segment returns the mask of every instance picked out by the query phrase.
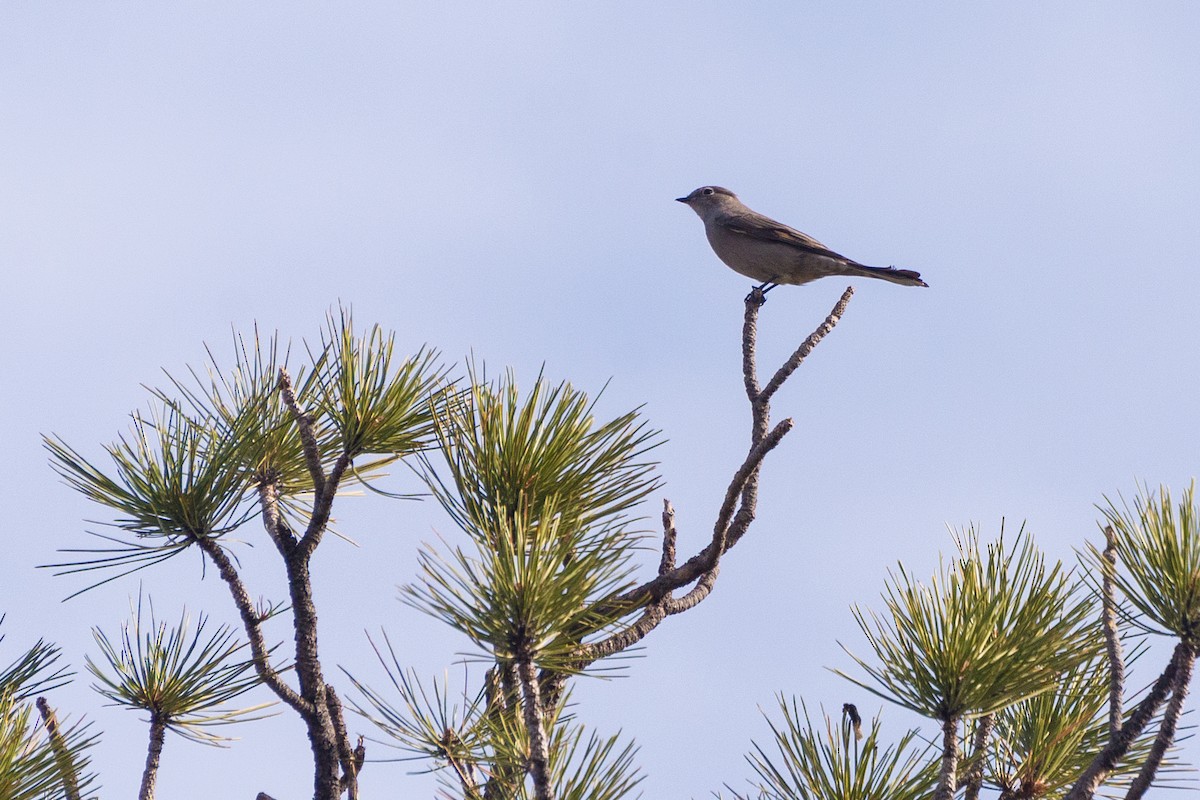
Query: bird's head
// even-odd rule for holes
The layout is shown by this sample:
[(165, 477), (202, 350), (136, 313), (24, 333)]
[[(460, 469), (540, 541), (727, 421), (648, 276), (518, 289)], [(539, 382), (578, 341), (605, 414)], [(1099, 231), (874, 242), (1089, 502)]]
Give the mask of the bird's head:
[(742, 207), (736, 195), (728, 189), (718, 186), (704, 186), (694, 190), (685, 197), (676, 198), (676, 200), (689, 206), (703, 219), (707, 219), (710, 214), (731, 208)]

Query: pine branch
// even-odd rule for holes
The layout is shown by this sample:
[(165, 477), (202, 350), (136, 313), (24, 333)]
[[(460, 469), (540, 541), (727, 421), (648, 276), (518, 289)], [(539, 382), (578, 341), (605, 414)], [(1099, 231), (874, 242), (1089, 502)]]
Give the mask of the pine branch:
[(959, 754), (958, 735), (959, 719), (958, 715), (951, 715), (942, 721), (943, 738), (941, 764), (937, 787), (933, 796), (933, 800), (952, 800), (956, 792)]
[(251, 648), (252, 659), (257, 673), (266, 685), (284, 702), (306, 719), (313, 713), (312, 705), (284, 682), (269, 662), (269, 651), (261, 631), (262, 617), (255, 608), (247, 590), (231, 560), (216, 540), (206, 537), (195, 537), (196, 544), (216, 565), (220, 576), (226, 583), (241, 617)]
[(530, 654), (526, 652), (519, 652), (516, 661), (516, 670), (521, 689), (522, 714), (529, 739), (529, 770), (534, 786), (535, 800), (555, 800), (551, 781), (549, 761), (549, 745), (547, 739), (538, 677)]
[(44, 697), (37, 697), (36, 706), (43, 721), (60, 775), (66, 800), (80, 800), (81, 796), (77, 771), (65, 738), (62, 732), (55, 713)]
[(1185, 658), (1195, 658), (1189, 655), (1190, 645), (1181, 642), (1176, 645), (1171, 660), (1152, 686), (1150, 691), (1138, 705), (1122, 727), (1118, 734), (1092, 761), (1063, 800), (1090, 800), (1121, 758), (1125, 756), (1135, 740), (1139, 737), (1168, 696)]
[(1171, 690), (1171, 697), (1150, 753), (1126, 795), (1126, 800), (1139, 800), (1151, 786), (1167, 750), (1174, 742), (1178, 723), (1188, 692), (1196, 657), (1196, 648), (1188, 646), (1183, 653)]
[(1121, 728), (1125, 674), (1124, 660), (1117, 622), (1117, 614), (1113, 576), (1117, 559), (1117, 542), (1114, 528), (1109, 524), (1104, 530), (1106, 546), (1102, 556), (1106, 565), (1103, 570), (1102, 583), (1102, 622), (1110, 671), (1109, 710), (1109, 739), (1110, 743), (1116, 740)]
[(984, 779), (986, 750), (995, 722), (995, 714), (991, 713), (984, 716), (977, 721), (972, 742), (972, 751), (969, 757), (969, 768), (964, 780), (965, 786), (964, 800), (978, 800)]

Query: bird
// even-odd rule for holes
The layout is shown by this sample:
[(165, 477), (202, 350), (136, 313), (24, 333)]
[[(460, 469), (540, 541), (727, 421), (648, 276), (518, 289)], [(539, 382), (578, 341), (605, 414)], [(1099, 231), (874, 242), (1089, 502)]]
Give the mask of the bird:
[(851, 703), (844, 703), (842, 709), (844, 718), (848, 718), (854, 730), (856, 740), (860, 740), (863, 738), (862, 727), (862, 719), (855, 705)]
[(715, 254), (734, 271), (761, 282), (756, 290), (763, 295), (780, 284), (801, 285), (826, 276), (872, 277), (903, 285), (925, 287), (929, 286), (915, 270), (866, 266), (831, 250), (810, 236), (758, 213), (745, 206), (732, 191), (720, 186), (703, 186), (676, 200), (692, 208), (703, 221), (708, 240)]

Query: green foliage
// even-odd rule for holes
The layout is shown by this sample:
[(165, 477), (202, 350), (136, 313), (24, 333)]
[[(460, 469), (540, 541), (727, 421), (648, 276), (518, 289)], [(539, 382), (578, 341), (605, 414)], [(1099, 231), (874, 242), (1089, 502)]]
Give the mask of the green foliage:
[(496, 388), (476, 383), (465, 397), (446, 405), (438, 421), (438, 435), (451, 480), (441, 481), (427, 457), (424, 472), (436, 496), (472, 539), (471, 549), (456, 547), (445, 557), (425, 547), (419, 555), (421, 575), (417, 583), (403, 588), (403, 599), (463, 632), (499, 663), (511, 661), (519, 651), (529, 653), (539, 667), (572, 672), (572, 659), (582, 641), (614, 623), (617, 613), (596, 614), (595, 600), (630, 587), (630, 558), (639, 538), (625, 527), (625, 512), (659, 484), (642, 458), (654, 439), (633, 411), (602, 425), (595, 424), (587, 397), (564, 383), (550, 390), (540, 378), (528, 396), (522, 400), (511, 375)]
[[(1043, 693), (1011, 705), (997, 713), (987, 761), (988, 782), (1016, 797), (1056, 797), (1070, 788), (1108, 741), (1109, 674), (1106, 662), (1099, 653), (1095, 659), (1067, 673), (1053, 691)], [(1128, 754), (1116, 765), (1106, 785), (1111, 792), (1123, 791), (1148, 754), (1154, 736), (1144, 735), (1135, 741)]]
[[(39, 639), (35, 644), (0, 671), (0, 695), (8, 696), (18, 702), (31, 698), (37, 694), (49, 691), (65, 684), (70, 674), (65, 666), (59, 665), (61, 651), (57, 646)], [(0, 614), (0, 626), (4, 621), (4, 616)], [(4, 635), (0, 633), (0, 642), (4, 641)]]
[[(235, 361), (231, 368), (223, 369), (210, 349), (204, 374), (189, 367), (190, 382), (171, 377), (173, 393), (156, 389), (152, 395), (165, 406), (184, 408), (200, 427), (220, 432), (239, 443), (235, 458), (226, 465), (230, 470), (242, 474), (248, 487), (272, 482), (284, 496), (313, 491), (299, 431), (278, 390), (280, 370), (288, 368), (288, 353), (282, 353), (278, 336), (273, 336), (264, 343), (256, 330), (250, 343), (241, 334), (235, 334)], [(296, 395), (303, 400), (309, 398), (316, 371), (299, 366), (294, 378)], [(316, 366), (324, 362), (323, 357), (317, 357)]]
[(889, 579), (884, 596), (887, 612), (882, 615), (853, 608), (854, 616), (875, 652), (878, 665), (849, 654), (873, 678), (873, 685), (839, 672), (853, 682), (879, 696), (934, 719), (981, 716), (1054, 688), (1060, 676), (1092, 657), (1098, 633), (1088, 627), (1096, 615), (1093, 601), (1074, 588), (1058, 562), (1049, 569), (1029, 538), (1020, 532), (1011, 550), (1005, 550), (1003, 535), (983, 552), (973, 527), (958, 539), (959, 557), (927, 586), (913, 579), (901, 564)]
[(447, 558), (426, 549), (419, 554), (420, 576), (418, 583), (402, 588), (403, 600), (464, 633), (496, 661), (507, 664), (517, 657), (518, 652), (528, 652), (539, 667), (572, 672), (572, 660), (583, 637), (599, 632), (615, 621), (617, 614), (601, 615), (594, 610), (592, 600), (618, 592), (630, 584), (629, 541), (616, 538), (609, 540), (611, 547), (556, 513), (556, 506), (549, 502), (542, 507), (552, 515), (538, 525), (532, 523), (526, 510), (513, 526), (498, 520), (496, 542), (489, 548), (476, 540), (473, 553), (455, 547)]
[(394, 746), (413, 754), (410, 758), (425, 758), (454, 763), (467, 763), (475, 760), (487, 745), (480, 735), (479, 724), (485, 705), (482, 692), (471, 699), (464, 696), (462, 704), (455, 703), (447, 674), (427, 688), (412, 671), (403, 669), (388, 637), (384, 634), (387, 656), (373, 640), (372, 646), (400, 700), (398, 704), (361, 682), (343, 668), (356, 689), (365, 698), (365, 703), (350, 700), (356, 712), (368, 719), (392, 740)]
[[(634, 761), (638, 749), (631, 741), (622, 745), (620, 733), (605, 738), (591, 732), (585, 737), (584, 726), (568, 721), (554, 726), (550, 744), (552, 781), (555, 787), (555, 797), (564, 800), (617, 800), (631, 795), (643, 778)], [(532, 798), (532, 793), (527, 790), (524, 795)]]
[(90, 723), (60, 727), (62, 750), (56, 751), (44, 727), (35, 719), (33, 703), (19, 700), (11, 691), (0, 691), (0, 798), (7, 800), (64, 800), (68, 797), (64, 783), (64, 769), (71, 775), (80, 792), (86, 792), (95, 780), (94, 774), (86, 773), (90, 759), (87, 751), (97, 742), (97, 737), (89, 732)]
[[(280, 382), (289, 358), (275, 336), (264, 343), (256, 333), (251, 341), (235, 336), (235, 365), (224, 371), (210, 351), (206, 370), (189, 369), (190, 380), (170, 378), (170, 390), (154, 389), (150, 411), (135, 414), (132, 431), (105, 448), (112, 467), (106, 471), (55, 436), (44, 439), (54, 468), (75, 490), (118, 514), (113, 525), (133, 539), (96, 534), (116, 545), (68, 551), (86, 554), (80, 560), (52, 565), (65, 573), (116, 568), (110, 580), (177, 555), (202, 538), (219, 538), (260, 513), (258, 492), (268, 487), (284, 513), (306, 525), (310, 509), (304, 501), (317, 492), (296, 415), (283, 400)], [(300, 367), (291, 383), (315, 443), (314, 459), (326, 472), (342, 458), (352, 463), (349, 479), (365, 482), (399, 458), (430, 446), (434, 440), (435, 401), (455, 394), (444, 387), (447, 371), (438, 365), (436, 353), (423, 349), (410, 359), (396, 358), (394, 340), (375, 325), (361, 338), (355, 334), (348, 310), (330, 316), (319, 347), (309, 351), (310, 363)]]
[[(367, 702), (353, 707), (376, 726), (400, 749), (411, 753), (411, 758), (432, 760), (431, 771), (439, 771), (447, 797), (479, 797), (464, 789), (464, 783), (478, 785), (489, 780), (500, 796), (527, 799), (533, 796), (525, 777), (529, 748), (527, 732), (515, 710), (516, 696), (502, 697), (498, 679), (492, 681), (491, 688), (472, 697), (464, 695), (456, 702), (446, 676), (428, 686), (403, 667), (386, 636), (386, 654), (376, 645), (376, 653), (401, 701), (395, 703), (349, 676)], [(551, 771), (556, 797), (583, 800), (615, 800), (629, 795), (641, 780), (633, 761), (637, 749), (630, 743), (621, 746), (619, 735), (605, 738), (589, 733), (565, 714), (547, 718), (550, 735)]]
[(1134, 499), (1132, 508), (1122, 501), (1119, 506), (1111, 501), (1101, 509), (1116, 534), (1120, 567), (1114, 572), (1090, 543), (1089, 549), (1097, 568), (1110, 572), (1116, 586), (1136, 612), (1128, 618), (1135, 625), (1149, 632), (1173, 636), (1194, 646), (1200, 645), (1200, 509), (1197, 505), (1193, 480), (1177, 505), (1173, 505), (1169, 489), (1163, 485), (1155, 495), (1146, 485)]
[[(564, 713), (546, 714), (551, 784), (554, 788), (554, 797), (560, 800), (617, 800), (629, 796), (643, 779), (634, 762), (638, 748), (630, 741), (622, 745), (620, 733), (605, 738), (591, 731)], [(482, 739), (488, 743), (485, 763), (492, 765), (488, 771), (500, 796), (517, 800), (533, 800), (535, 794), (525, 770), (529, 752), (527, 729), (517, 718), (501, 714), (485, 715), (480, 718)], [(560, 711), (570, 703), (565, 702), (558, 707)]]
[(63, 784), (63, 769), (70, 774), (82, 792), (94, 781), (95, 776), (85, 772), (89, 764), (87, 750), (95, 744), (97, 737), (89, 732), (90, 724), (81, 722), (59, 727), (61, 750), (57, 752), (44, 725), (34, 715), (33, 696), (66, 684), (69, 673), (60, 663), (61, 651), (55, 645), (40, 640), (0, 671), (0, 798), (7, 800), (57, 800), (66, 796)]
[[(389, 460), (426, 449), (434, 440), (434, 406), (430, 401), (445, 384), (448, 370), (438, 365), (437, 352), (422, 348), (413, 356), (402, 360), (395, 357), (395, 335), (385, 335), (377, 324), (361, 337), (356, 336), (349, 313), (343, 310), (337, 317), (329, 317), (326, 331), (322, 335), (322, 351), (314, 359), (315, 366), (312, 393), (317, 413), (337, 435), (340, 446), (332, 449), (353, 459), (365, 454), (388, 454)], [(454, 396), (453, 390), (446, 390), (450, 398)]]
[(55, 469), (68, 484), (92, 500), (124, 515), (112, 524), (141, 538), (164, 538), (171, 555), (194, 539), (220, 534), (244, 522), (251, 514), (241, 503), (247, 486), (243, 473), (236, 468), (239, 439), (227, 431), (206, 427), (183, 413), (178, 407), (169, 405), (151, 410), (147, 416), (135, 413), (131, 432), (106, 448), (115, 470), (108, 475), (60, 440), (48, 437), (45, 441)]
[(561, 515), (580, 528), (609, 527), (621, 521), (623, 515), (660, 484), (652, 474), (654, 464), (641, 459), (657, 444), (657, 432), (648, 429), (635, 410), (597, 426), (588, 397), (565, 382), (551, 389), (540, 375), (529, 395), (522, 400), (513, 374), (494, 385), (481, 381), (471, 369), (471, 390), (443, 406), (437, 420), (437, 435), (450, 477), (448, 486), (429, 459), (424, 459), (425, 477), (441, 503), (463, 530), (488, 544), (499, 535), (501, 525), (511, 530), (517, 519), (534, 526), (551, 517), (543, 507), (554, 505), (554, 516)]
[(216, 745), (228, 740), (207, 730), (213, 726), (260, 718), (256, 713), (272, 705), (268, 703), (239, 709), (222, 708), (227, 702), (251, 690), (260, 683), (252, 661), (233, 659), (247, 645), (237, 642), (231, 629), (224, 625), (205, 637), (206, 616), (200, 615), (194, 633), (185, 611), (174, 627), (156, 621), (151, 610), (148, 627), (144, 627), (140, 600), (132, 622), (123, 624), (119, 639), (115, 643), (99, 629), (93, 629), (93, 635), (100, 648), (102, 664), (86, 657), (87, 670), (100, 682), (92, 687), (116, 705), (149, 712), (152, 719), (187, 739), (205, 744)]
[(788, 702), (781, 696), (777, 699), (784, 718), (781, 727), (768, 720), (777, 754), (773, 756), (757, 743), (747, 759), (762, 781), (757, 785), (758, 797), (765, 800), (920, 800), (928, 796), (929, 788), (936, 778), (932, 747), (920, 741), (915, 730), (907, 731), (893, 746), (883, 747), (880, 741), (879, 717), (872, 720), (864, 739), (858, 741), (850, 720), (844, 719), (838, 726), (824, 713), (824, 730), (814, 727), (805, 703)]

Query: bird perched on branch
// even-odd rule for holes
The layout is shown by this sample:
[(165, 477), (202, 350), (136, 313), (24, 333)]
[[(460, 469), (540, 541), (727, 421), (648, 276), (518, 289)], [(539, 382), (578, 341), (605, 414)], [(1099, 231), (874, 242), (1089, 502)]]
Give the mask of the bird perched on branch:
[(842, 708), (844, 717), (848, 718), (854, 730), (856, 740), (860, 740), (863, 738), (862, 727), (862, 719), (855, 705), (851, 703), (844, 703)]
[(761, 282), (757, 289), (762, 295), (779, 284), (799, 285), (827, 276), (859, 276), (877, 278), (904, 285), (927, 287), (917, 271), (902, 269), (866, 266), (830, 250), (810, 236), (755, 212), (743, 204), (733, 192), (720, 186), (704, 186), (677, 200), (693, 209), (703, 221), (709, 243), (720, 259), (736, 272)]

